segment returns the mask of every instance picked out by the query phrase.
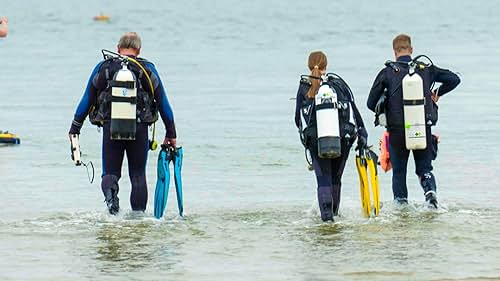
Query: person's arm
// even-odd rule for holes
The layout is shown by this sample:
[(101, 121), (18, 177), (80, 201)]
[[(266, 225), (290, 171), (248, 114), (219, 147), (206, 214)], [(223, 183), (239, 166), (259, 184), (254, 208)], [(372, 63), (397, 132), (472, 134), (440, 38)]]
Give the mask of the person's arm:
[(159, 112), (164, 124), (166, 129), (166, 133), (165, 138), (163, 144), (171, 143), (174, 147), (176, 144), (176, 131), (174, 119), (173, 111), (170, 105), (167, 97), (167, 93), (160, 78), (159, 74), (153, 63), (147, 62), (147, 66), (152, 72), (151, 78), (153, 82), (153, 86), (155, 89), (155, 100), (158, 106)]
[(89, 112), (90, 108), (92, 104), (95, 100), (97, 95), (97, 90), (96, 86), (99, 75), (99, 70), (102, 62), (95, 67), (90, 76), (84, 93), (76, 110), (69, 132), (69, 134), (80, 134), (81, 127), (82, 127), (85, 119)]
[(385, 80), (385, 69), (382, 69), (378, 74), (371, 88), (367, 101), (367, 106), (371, 111), (375, 112), (376, 105), (383, 94), (385, 89), (386, 89)]
[(295, 123), (297, 128), (300, 129), (301, 129), (302, 124), (301, 119), (301, 108), (305, 98), (304, 94), (305, 92), (305, 88), (309, 85), (305, 85), (302, 83), (306, 83), (301, 81), (301, 82), (298, 89), (296, 97), (295, 117)]
[(439, 82), (443, 84), (435, 91), (439, 97), (440, 97), (451, 91), (456, 88), (459, 84), (460, 80), (459, 76), (451, 71), (446, 69), (442, 69), (436, 66), (432, 66), (431, 71), (432, 77), (434, 82)]
[(8, 21), (7, 17), (0, 17), (0, 37), (6, 37), (8, 33)]

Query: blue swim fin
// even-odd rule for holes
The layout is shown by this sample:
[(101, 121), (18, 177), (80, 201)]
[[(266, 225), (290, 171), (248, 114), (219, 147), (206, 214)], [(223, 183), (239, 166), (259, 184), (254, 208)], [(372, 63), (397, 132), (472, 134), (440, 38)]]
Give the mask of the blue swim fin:
[(181, 174), (183, 157), (183, 149), (182, 147), (178, 147), (177, 149), (176, 147), (176, 152), (174, 158), (174, 176), (176, 191), (178, 208), (180, 217), (181, 216), (183, 216), (183, 201), (182, 182), (182, 178)]
[(154, 207), (154, 216), (158, 219), (162, 217), (166, 206), (168, 197), (169, 189), (170, 178), (169, 163), (171, 157), (170, 154), (170, 150), (166, 147), (162, 147), (158, 157), (157, 170), (157, 181), (155, 190)]

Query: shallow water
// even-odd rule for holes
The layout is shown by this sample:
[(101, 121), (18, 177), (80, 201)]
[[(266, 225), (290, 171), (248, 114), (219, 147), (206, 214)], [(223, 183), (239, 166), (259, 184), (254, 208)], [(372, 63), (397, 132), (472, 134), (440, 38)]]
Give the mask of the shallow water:
[[(0, 42), (1, 71), (0, 78), (0, 129), (16, 132), (23, 139), (20, 147), (0, 146), (0, 204), (0, 280), (328, 280), (500, 280), (500, 207), (500, 161), (497, 157), (499, 100), (495, 97), (500, 84), (495, 71), (500, 61), (497, 4), (492, 2), (415, 1), (410, 4), (389, 0), (385, 6), (367, 1), (319, 2), (316, 10), (307, 2), (238, 1), (145, 3), (139, 8), (131, 9), (136, 2), (88, 1), (2, 1), (0, 13), (9, 16), (10, 35)], [(372, 127), (372, 115), (364, 106), (372, 81), (386, 59), (392, 59), (391, 40), (399, 31), (412, 34), (415, 52), (427, 54), (440, 66), (461, 72), (462, 83), (457, 90), (440, 100), (440, 119), (437, 129), (443, 138), (435, 166), (441, 210), (429, 211), (423, 204), (423, 195), (410, 164), (408, 182), (411, 205), (404, 209), (391, 204), (390, 174), (380, 174), (383, 207), (379, 218), (367, 220), (361, 217), (357, 176), (352, 153), (343, 180), (341, 215), (335, 223), (322, 223), (318, 217), (313, 173), (308, 172), (292, 118), (299, 75), (306, 72), (306, 57), (311, 50), (322, 49), (329, 55), (329, 69), (343, 76), (352, 88), (369, 130), (372, 145), (383, 131)], [(89, 74), (100, 57), (100, 48), (113, 49), (122, 31), (137, 30), (143, 36), (143, 56), (154, 61), (166, 85), (175, 114), (180, 144), (185, 148), (183, 175), (186, 218), (176, 218), (175, 196), (171, 192), (165, 220), (154, 220), (152, 213), (157, 152), (150, 153), (148, 166), (149, 200), (146, 214), (131, 213), (128, 201), (130, 186), (124, 166), (120, 195), (123, 210), (118, 217), (107, 216), (100, 189), (100, 133), (87, 122), (82, 130), (81, 141), (84, 159), (95, 162), (97, 181), (89, 185), (85, 169), (71, 165), (66, 133)], [(112, 17), (109, 23), (92, 22), (92, 17), (102, 11)], [(165, 133), (160, 125), (157, 134)]]

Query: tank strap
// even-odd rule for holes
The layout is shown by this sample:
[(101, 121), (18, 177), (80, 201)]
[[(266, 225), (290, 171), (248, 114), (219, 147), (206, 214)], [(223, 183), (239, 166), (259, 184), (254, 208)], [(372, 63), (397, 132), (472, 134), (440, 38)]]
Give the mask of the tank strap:
[(141, 80), (143, 76), (143, 71), (139, 69), (139, 73), (137, 81), (138, 81), (138, 88), (142, 89), (143, 88)]
[(112, 96), (111, 99), (112, 102), (121, 102), (125, 103), (136, 104), (137, 102), (137, 97), (128, 97), (116, 96)]
[(403, 105), (406, 106), (420, 105), (424, 105), (425, 104), (425, 100), (423, 99), (403, 99)]
[(111, 80), (109, 83), (110, 86), (113, 87), (117, 87), (130, 89), (134, 89), (135, 87), (135, 81), (119, 81)]

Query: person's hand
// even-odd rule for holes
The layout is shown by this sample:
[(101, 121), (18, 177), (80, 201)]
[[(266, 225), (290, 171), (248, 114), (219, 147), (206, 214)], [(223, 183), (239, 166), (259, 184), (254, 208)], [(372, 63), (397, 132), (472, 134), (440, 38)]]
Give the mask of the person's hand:
[(79, 138), (79, 133), (70, 133), (68, 135), (69, 137), (70, 143), (72, 139), (73, 134), (74, 135), (78, 136), (76, 137)]
[(365, 149), (367, 146), (367, 138), (365, 136), (359, 135), (357, 141), (357, 145), (358, 149)]
[(3, 16), (1, 17), (0, 18), (0, 24), (4, 24), (3, 23), (7, 24), (8, 22), (8, 18), (4, 16)]
[(439, 99), (439, 97), (437, 93), (437, 90), (433, 90), (432, 93), (431, 97), (434, 102), (437, 103)]
[(168, 138), (166, 136), (163, 142), (164, 145), (169, 145), (173, 147), (176, 147), (176, 138)]

